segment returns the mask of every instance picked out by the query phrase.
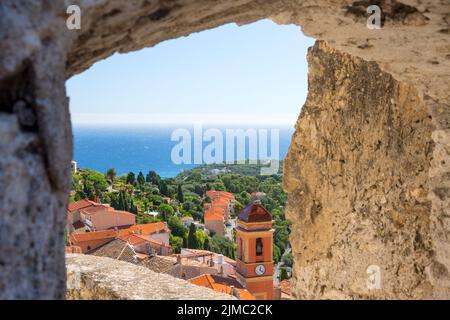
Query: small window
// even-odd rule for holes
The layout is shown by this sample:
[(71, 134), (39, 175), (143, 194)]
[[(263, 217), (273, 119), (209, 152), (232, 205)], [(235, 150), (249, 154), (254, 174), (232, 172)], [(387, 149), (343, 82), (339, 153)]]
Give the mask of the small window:
[(257, 256), (261, 256), (263, 253), (263, 243), (262, 238), (257, 238), (256, 241), (256, 254)]

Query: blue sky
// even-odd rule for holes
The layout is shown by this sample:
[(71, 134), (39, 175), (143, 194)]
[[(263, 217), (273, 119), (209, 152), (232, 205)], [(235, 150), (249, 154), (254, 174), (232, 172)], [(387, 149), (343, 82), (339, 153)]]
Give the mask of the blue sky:
[(307, 67), (306, 58), (307, 48), (313, 44), (313, 39), (305, 37), (299, 28), (293, 25), (280, 26), (266, 19), (252, 24), (239, 27), (233, 23), (185, 37), (163, 42), (154, 47), (126, 54), (117, 54), (97, 63), (86, 71), (68, 80), (66, 84), (72, 118), (75, 125), (86, 124), (112, 124), (167, 123), (171, 124), (201, 122), (208, 124), (294, 124), (307, 95)]

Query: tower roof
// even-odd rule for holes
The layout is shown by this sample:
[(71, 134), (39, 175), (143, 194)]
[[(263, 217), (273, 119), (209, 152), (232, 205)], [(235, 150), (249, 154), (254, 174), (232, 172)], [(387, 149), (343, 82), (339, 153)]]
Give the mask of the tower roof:
[(254, 201), (254, 202), (248, 205), (243, 209), (242, 209), (238, 215), (238, 219), (239, 219), (246, 222), (261, 222), (272, 221), (272, 217), (269, 211), (263, 207), (261, 203), (258, 201)]

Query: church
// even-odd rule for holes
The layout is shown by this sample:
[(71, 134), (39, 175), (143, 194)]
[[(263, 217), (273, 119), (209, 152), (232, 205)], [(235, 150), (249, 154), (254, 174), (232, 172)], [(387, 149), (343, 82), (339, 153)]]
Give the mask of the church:
[(272, 216), (261, 204), (258, 200), (250, 204), (238, 213), (236, 229), (237, 253), (236, 258), (236, 272), (237, 280), (258, 300), (273, 300), (274, 296), (273, 273), (274, 273), (273, 250), (273, 239)]

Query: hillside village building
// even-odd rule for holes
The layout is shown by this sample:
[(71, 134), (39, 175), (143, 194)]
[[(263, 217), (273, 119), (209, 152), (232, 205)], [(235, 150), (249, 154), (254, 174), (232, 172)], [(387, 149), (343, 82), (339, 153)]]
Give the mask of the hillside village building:
[(79, 247), (82, 253), (89, 253), (98, 248), (114, 240), (119, 239), (126, 242), (136, 253), (150, 255), (148, 254), (171, 255), (171, 248), (169, 244), (170, 231), (164, 222), (135, 225), (135, 215), (128, 212), (115, 210), (107, 204), (101, 204), (85, 199), (69, 204), (67, 216), (67, 228), (69, 235), (69, 242), (71, 246)]
[[(128, 217), (131, 213), (115, 210), (109, 206), (84, 199), (70, 205), (68, 211), (68, 226), (72, 226), (66, 249), (67, 253), (80, 253), (110, 258), (143, 266), (156, 272), (164, 273), (219, 292), (232, 295), (242, 300), (269, 299), (289, 299), (288, 291), (289, 283), (285, 283), (279, 288), (273, 288), (273, 234), (271, 214), (256, 200), (238, 213), (236, 232), (237, 250), (237, 258), (234, 260), (223, 255), (206, 250), (182, 248), (180, 254), (172, 254), (172, 249), (169, 243), (170, 231), (165, 222), (161, 222), (136, 225), (134, 220), (118, 220), (115, 213)], [(205, 206), (205, 225), (219, 234), (224, 227), (226, 210), (230, 208), (234, 198), (231, 194), (213, 191), (208, 193), (212, 201)], [(95, 231), (96, 227), (112, 225), (112, 228)], [(182, 222), (188, 224), (194, 223), (192, 218)]]
[(234, 195), (228, 192), (222, 191), (217, 191), (211, 190), (206, 192), (206, 196), (207, 196), (211, 199), (211, 203), (204, 203), (204, 225), (205, 229), (212, 231), (221, 236), (225, 236), (225, 225), (230, 225), (231, 214), (233, 209), (233, 205), (236, 201)]
[(181, 251), (180, 256), (187, 259), (197, 261), (210, 266), (216, 270), (216, 274), (227, 277), (231, 276), (235, 278), (236, 268), (236, 261), (230, 258), (220, 254), (205, 250), (183, 248)]
[(136, 221), (136, 216), (129, 212), (116, 210), (107, 204), (101, 204), (87, 199), (83, 199), (69, 205), (67, 217), (67, 229), (69, 233), (76, 232), (97, 231), (106, 230), (114, 228), (119, 228), (128, 227), (134, 225)]

